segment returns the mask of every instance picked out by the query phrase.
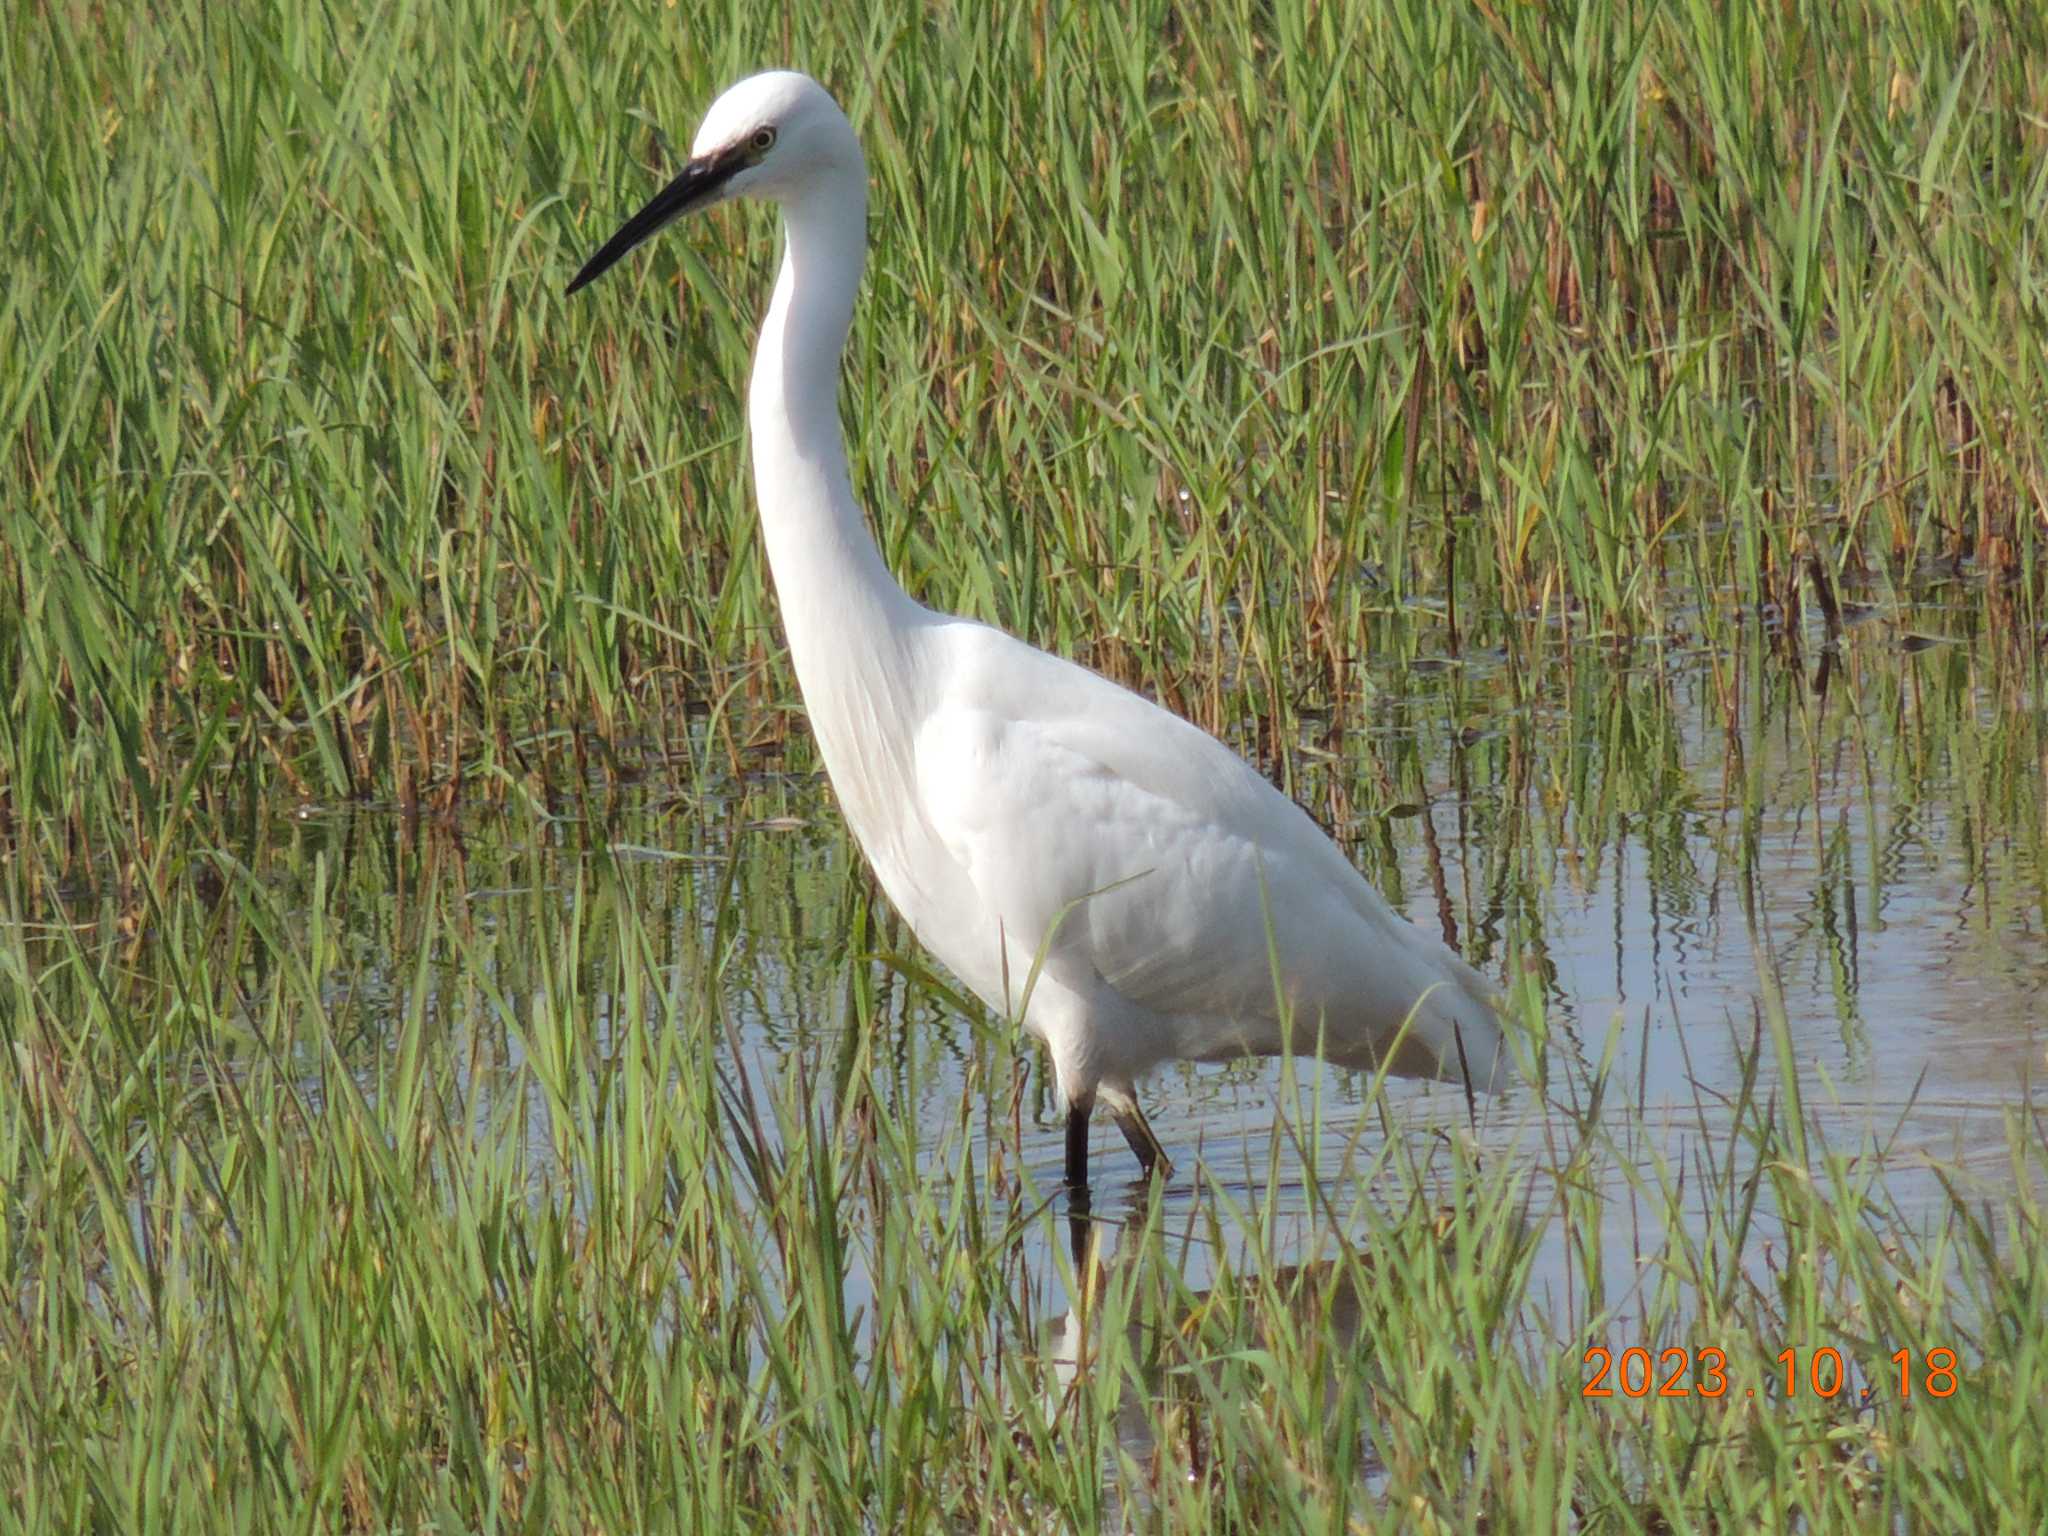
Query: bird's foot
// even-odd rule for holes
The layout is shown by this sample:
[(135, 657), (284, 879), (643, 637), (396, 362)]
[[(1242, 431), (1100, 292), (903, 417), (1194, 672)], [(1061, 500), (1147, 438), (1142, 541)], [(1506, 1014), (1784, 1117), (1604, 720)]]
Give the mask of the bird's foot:
[(1119, 1108), (1115, 1113), (1115, 1121), (1140, 1164), (1144, 1178), (1166, 1182), (1173, 1176), (1172, 1164), (1136, 1102), (1132, 1100), (1127, 1109)]

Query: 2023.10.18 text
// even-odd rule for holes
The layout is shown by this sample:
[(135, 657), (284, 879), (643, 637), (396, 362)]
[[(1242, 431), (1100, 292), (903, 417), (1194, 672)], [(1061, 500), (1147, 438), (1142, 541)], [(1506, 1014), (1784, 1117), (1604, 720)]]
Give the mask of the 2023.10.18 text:
[[(1582, 1386), (1583, 1398), (1615, 1397), (1618, 1389), (1621, 1397), (1724, 1397), (1730, 1390), (1726, 1352), (1711, 1345), (1689, 1351), (1675, 1345), (1655, 1353), (1641, 1346), (1623, 1349), (1617, 1357), (1607, 1346), (1594, 1345), (1586, 1350), (1582, 1360), (1593, 1374)], [(1765, 1382), (1786, 1398), (1808, 1393), (1821, 1398), (1835, 1398), (1848, 1383), (1849, 1374), (1840, 1352), (1830, 1345), (1807, 1351), (1787, 1347), (1775, 1358), (1779, 1370)], [(1940, 1399), (1953, 1395), (1960, 1385), (1959, 1361), (1954, 1349), (1937, 1347), (1925, 1350), (1917, 1360), (1910, 1348), (1902, 1348), (1889, 1356), (1900, 1399), (1921, 1392)], [(1874, 1395), (1875, 1378), (1859, 1395), (1866, 1400)], [(1744, 1395), (1755, 1396), (1756, 1388), (1749, 1387)]]

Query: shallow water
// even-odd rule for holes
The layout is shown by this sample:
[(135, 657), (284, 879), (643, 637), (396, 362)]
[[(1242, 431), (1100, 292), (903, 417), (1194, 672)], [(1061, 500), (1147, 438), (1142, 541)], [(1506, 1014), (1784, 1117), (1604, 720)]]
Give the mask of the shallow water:
[[(1547, 1176), (1603, 1067), (1616, 1092), (1601, 1114), (1641, 1169), (1718, 1158), (1752, 1052), (1765, 1093), (1789, 1061), (1813, 1128), (1833, 1148), (1876, 1160), (1889, 1201), (1908, 1215), (1949, 1201), (1933, 1165), (1986, 1193), (2010, 1184), (2009, 1117), (2041, 1112), (2048, 1065), (2044, 738), (2041, 704), (2010, 657), (1966, 633), (1925, 646), (1964, 623), (1964, 610), (1885, 611), (1851, 630), (1821, 679), (1816, 635), (1794, 656), (1747, 631), (1737, 650), (1710, 650), (1678, 631), (1658, 644), (1555, 646), (1535, 673), (1492, 653), (1375, 655), (1348, 710), (1326, 714), (1292, 759), (1294, 791), (1419, 927), (1450, 927), (1469, 956), (1544, 997), (1547, 1087), (1519, 1086), (1476, 1107), (1445, 1085), (1399, 1085), (1372, 1111), (1357, 1077), (1267, 1062), (1163, 1070), (1145, 1088), (1148, 1113), (1178, 1166), (1163, 1202), (1167, 1230), (1198, 1232), (1211, 1214), (1268, 1202), (1283, 1251), (1313, 1258), (1320, 1242), (1300, 1158), (1306, 1147), (1324, 1180), (1366, 1161), (1387, 1136), (1462, 1138)], [(656, 761), (640, 781), (595, 794), (579, 837), (515, 841), (519, 815), (465, 826), (458, 854), (399, 853), (393, 818), (315, 814), (300, 834), (332, 857), (389, 869), (391, 908), (357, 914), (344, 1001), (368, 1036), (421, 964), (404, 946), (414, 883), (458, 882), (484, 942), (428, 960), (446, 978), (482, 951), (497, 956), (509, 1005), (447, 1022), (491, 1041), (472, 1055), (479, 1114), (501, 1092), (533, 1095), (534, 1161), (553, 1156), (523, 1042), (544, 1025), (527, 966), (581, 892), (609, 881), (663, 934), (659, 987), (717, 991), (732, 1025), (726, 1065), (755, 1082), (777, 1082), (793, 1059), (822, 1081), (847, 1045), (849, 976), (876, 986), (878, 1100), (917, 1123), (921, 1155), (943, 1176), (970, 1142), (978, 1168), (1025, 1174), (1018, 1210), (1058, 1198), (1064, 1129), (1031, 1049), (913, 974), (928, 961), (886, 913), (851, 934), (866, 888), (822, 778), (773, 768), (707, 784)], [(1604, 1292), (1614, 1317), (1661, 1236), (1625, 1177), (1609, 1170)], [(1538, 1222), (1536, 1295), (1561, 1346), (1584, 1324), (1566, 1234)], [(1056, 1361), (1063, 1308), (1061, 1222), (1031, 1224), (1023, 1273)], [(1119, 1136), (1097, 1128), (1095, 1220), (1115, 1227), (1146, 1198)], [(1189, 1285), (1206, 1286), (1231, 1258), (1193, 1240), (1185, 1248)], [(608, 1039), (626, 1002), (576, 1024)], [(584, 853), (595, 831), (612, 857)]]

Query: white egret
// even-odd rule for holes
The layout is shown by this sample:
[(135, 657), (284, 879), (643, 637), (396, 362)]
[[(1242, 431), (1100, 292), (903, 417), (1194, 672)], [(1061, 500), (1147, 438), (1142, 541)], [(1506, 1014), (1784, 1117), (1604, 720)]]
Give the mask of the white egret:
[(1089, 1115), (1098, 1102), (1108, 1109), (1149, 1174), (1165, 1160), (1135, 1096), (1137, 1080), (1161, 1062), (1278, 1054), (1292, 1041), (1337, 1063), (1493, 1085), (1503, 1058), (1500, 1019), (1483, 978), (1449, 949), (1396, 914), (1299, 807), (1213, 737), (1125, 688), (986, 625), (932, 611), (909, 598), (885, 567), (852, 491), (837, 405), (840, 364), (866, 254), (866, 166), (854, 129), (828, 92), (799, 72), (764, 72), (733, 85), (710, 107), (683, 170), (587, 262), (568, 287), (573, 294), (679, 215), (745, 195), (779, 204), (785, 232), (783, 260), (755, 351), (748, 410), (759, 517), (793, 664), (819, 750), (850, 827), (883, 889), (924, 945), (996, 1011), (1015, 1014), (1045, 1043), (1067, 1113), (1066, 1179), (1086, 1191)]

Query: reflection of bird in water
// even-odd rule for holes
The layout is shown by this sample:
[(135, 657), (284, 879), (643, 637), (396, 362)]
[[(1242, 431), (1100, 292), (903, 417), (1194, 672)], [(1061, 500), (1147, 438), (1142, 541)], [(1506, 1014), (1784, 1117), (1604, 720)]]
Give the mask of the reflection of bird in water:
[(1016, 1015), (1045, 1042), (1068, 1114), (1065, 1175), (1074, 1191), (1086, 1189), (1090, 1111), (1105, 1104), (1149, 1173), (1165, 1159), (1135, 1097), (1136, 1080), (1161, 1062), (1278, 1054), (1292, 1042), (1335, 1063), (1494, 1084), (1501, 1053), (1501, 1026), (1484, 980), (1441, 942), (1398, 917), (1305, 813), (1213, 737), (1124, 688), (987, 626), (930, 611), (909, 598), (884, 566), (853, 496), (837, 405), (838, 377), (867, 242), (865, 160), (848, 120), (823, 88), (801, 74), (775, 71), (738, 82), (711, 106), (683, 170), (588, 261), (569, 287), (575, 292), (676, 216), (742, 195), (778, 203), (786, 232), (783, 260), (755, 353), (748, 412), (762, 532), (809, 721), (849, 824), (883, 888), (923, 943), (995, 1010)]
[[(1384, 1373), (1372, 1351), (1358, 1349), (1371, 1301), (1360, 1290), (1360, 1261), (1322, 1260), (1278, 1267), (1267, 1277), (1223, 1280), (1168, 1316), (1132, 1319), (1124, 1329), (1129, 1359), (1144, 1363), (1142, 1384), (1122, 1373), (1116, 1415), (1116, 1441), (1125, 1452), (1152, 1465), (1154, 1476), (1204, 1477), (1211, 1465), (1205, 1403), (1214, 1399), (1197, 1376), (1214, 1368), (1219, 1351), (1235, 1358), (1246, 1346), (1291, 1359), (1301, 1357), (1300, 1342), (1314, 1339), (1313, 1352), (1329, 1362), (1323, 1397), (1327, 1408), (1348, 1385), (1339, 1377), (1360, 1369), (1370, 1374), (1374, 1392), (1385, 1389)], [(1075, 1267), (1081, 1299), (1047, 1327), (1044, 1357), (1060, 1399), (1082, 1388), (1104, 1350), (1099, 1303), (1109, 1271), (1118, 1263), (1114, 1225), (1094, 1223)], [(1370, 1425), (1361, 1424), (1360, 1472), (1367, 1475), (1378, 1467)], [(1282, 1334), (1296, 1341), (1294, 1349), (1275, 1349)], [(1154, 1426), (1165, 1429), (1168, 1443), (1160, 1444)]]

